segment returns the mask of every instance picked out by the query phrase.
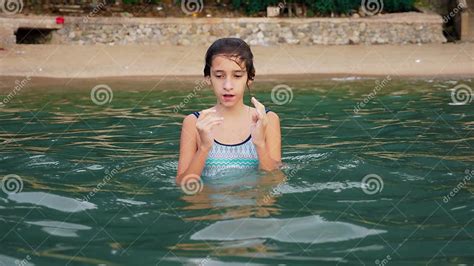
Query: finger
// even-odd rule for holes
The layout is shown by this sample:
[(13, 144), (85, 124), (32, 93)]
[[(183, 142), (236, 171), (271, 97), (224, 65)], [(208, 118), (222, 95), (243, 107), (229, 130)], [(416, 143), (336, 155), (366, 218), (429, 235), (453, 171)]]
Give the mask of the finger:
[(265, 106), (261, 103), (254, 97), (253, 96), (251, 100), (254, 105), (256, 109), (259, 114), (259, 115), (263, 115), (265, 112)]
[(254, 96), (253, 98), (252, 96), (251, 101), (255, 107), (256, 108), (260, 107), (259, 106), (259, 104), (261, 104)]
[(253, 96), (251, 100), (255, 107), (263, 107), (265, 106), (254, 97)]
[(215, 121), (222, 123), (223, 119), (224, 118), (213, 117), (209, 117), (209, 116), (204, 119), (200, 121), (197, 122), (196, 127), (198, 130), (203, 131), (208, 131), (209, 129), (209, 124)]
[(200, 131), (206, 132), (210, 132), (213, 126), (220, 124), (223, 122), (220, 120), (210, 120), (204, 124), (199, 125)]
[(202, 119), (200, 115), (200, 117), (201, 119), (197, 121), (203, 124), (207, 123), (210, 119), (214, 118), (215, 116), (212, 115), (208, 113), (208, 114), (205, 115), (207, 116), (202, 116)]
[(199, 118), (204, 119), (209, 116), (213, 114), (214, 113), (216, 112), (212, 110), (204, 110), (201, 112), (201, 116), (200, 114)]
[(198, 117), (201, 118), (202, 116), (202, 120), (203, 119), (210, 115), (210, 114), (214, 114), (216, 113), (216, 109), (214, 107), (212, 108), (206, 109), (202, 111), (200, 116)]
[(252, 116), (252, 120), (255, 124), (258, 120), (259, 118), (259, 115), (257, 114), (253, 114)]
[(222, 117), (212, 116), (214, 117), (210, 117), (206, 118), (206, 121), (203, 121), (207, 123), (214, 121), (222, 121), (225, 119)]
[(213, 127), (222, 123), (222, 121), (214, 121), (210, 123), (206, 126), (210, 129), (208, 130), (212, 130)]
[(221, 118), (223, 117), (217, 115), (215, 112), (211, 111), (207, 113), (205, 117), (204, 117), (200, 120), (202, 124), (203, 123), (207, 123), (210, 119)]
[(203, 126), (206, 127), (210, 124), (216, 122), (216, 121), (221, 123), (224, 119), (225, 118), (219, 117), (209, 117), (205, 120), (207, 121), (203, 121)]

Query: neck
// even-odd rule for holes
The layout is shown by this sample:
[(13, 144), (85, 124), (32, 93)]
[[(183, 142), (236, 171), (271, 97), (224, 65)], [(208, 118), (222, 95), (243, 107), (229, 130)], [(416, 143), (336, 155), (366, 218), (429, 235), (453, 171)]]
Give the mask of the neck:
[(230, 107), (227, 107), (219, 103), (217, 103), (216, 108), (217, 112), (221, 114), (224, 117), (232, 117), (239, 116), (242, 112), (242, 110), (246, 107), (243, 103), (242, 101), (241, 101)]

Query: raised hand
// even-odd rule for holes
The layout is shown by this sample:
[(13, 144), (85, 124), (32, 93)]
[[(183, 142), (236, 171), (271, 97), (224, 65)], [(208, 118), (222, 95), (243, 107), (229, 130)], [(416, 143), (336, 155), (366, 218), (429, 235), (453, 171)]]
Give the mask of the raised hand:
[(254, 97), (252, 97), (251, 101), (255, 107), (256, 109), (256, 114), (253, 115), (252, 120), (251, 130), (252, 142), (257, 146), (264, 146), (265, 144), (265, 133), (268, 122), (267, 116), (265, 110), (265, 106), (261, 103)]
[(206, 149), (208, 150), (212, 148), (213, 140), (214, 142), (214, 137), (212, 133), (212, 128), (217, 125), (221, 124), (224, 118), (217, 116), (215, 108), (211, 108), (202, 111), (196, 123), (196, 127), (198, 131), (200, 139), (200, 148)]

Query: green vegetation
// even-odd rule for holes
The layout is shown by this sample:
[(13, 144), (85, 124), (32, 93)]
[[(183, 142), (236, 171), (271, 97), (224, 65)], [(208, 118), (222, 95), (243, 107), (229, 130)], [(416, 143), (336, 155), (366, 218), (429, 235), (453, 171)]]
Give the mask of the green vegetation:
[(161, 2), (161, 0), (122, 0), (123, 3), (127, 5), (131, 5), (144, 4), (157, 4)]
[[(348, 14), (355, 10), (358, 10), (362, 2), (361, 0), (300, 0), (298, 1), (287, 1), (287, 3), (294, 3), (306, 6), (309, 14), (321, 15), (338, 14)], [(245, 11), (249, 15), (255, 14), (259, 12), (265, 11), (267, 6), (274, 6), (283, 1), (273, 0), (232, 0), (232, 8)], [(383, 12), (403, 12), (413, 10), (414, 0), (378, 0), (380, 2), (383, 2)], [(371, 2), (376, 2), (377, 0), (373, 0)], [(372, 0), (367, 0), (368, 3)]]
[(23, 0), (24, 6), (23, 14), (31, 12), (41, 14), (49, 13), (60, 14), (68, 14), (77, 15), (90, 12), (99, 4), (102, 3), (101, 8), (93, 15), (102, 16), (110, 16), (114, 13), (125, 12), (141, 17), (177, 17), (189, 15), (181, 10), (183, 1), (189, 8), (204, 11), (199, 13), (204, 14), (209, 13), (217, 17), (260, 16), (266, 16), (266, 8), (269, 6), (279, 6), (283, 8), (282, 16), (288, 16), (290, 13), (294, 15), (311, 17), (316, 16), (331, 16), (350, 15), (359, 11), (363, 3), (369, 10), (378, 9), (383, 4), (382, 13), (404, 12), (414, 10), (414, 6), (429, 6), (429, 0), (120, 0), (82, 0), (74, 4), (67, 3), (63, 1), (63, 3), (47, 0)]

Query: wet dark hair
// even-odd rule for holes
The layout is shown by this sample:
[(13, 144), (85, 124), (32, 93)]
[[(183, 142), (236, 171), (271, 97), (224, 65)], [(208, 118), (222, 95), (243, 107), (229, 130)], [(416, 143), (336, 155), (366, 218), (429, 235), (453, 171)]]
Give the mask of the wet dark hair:
[(248, 81), (250, 80), (254, 80), (255, 74), (255, 70), (253, 62), (253, 55), (249, 46), (246, 42), (239, 38), (222, 38), (217, 40), (208, 48), (205, 58), (204, 77), (210, 76), (210, 71), (212, 63), (214, 56), (219, 55), (224, 55), (230, 57), (236, 57), (240, 61), (236, 61), (239, 65), (244, 61), (246, 69)]

